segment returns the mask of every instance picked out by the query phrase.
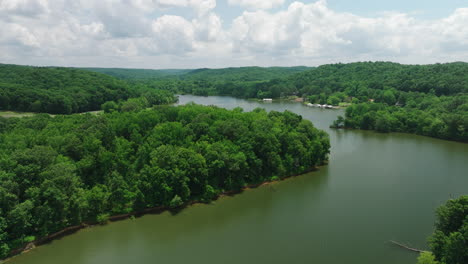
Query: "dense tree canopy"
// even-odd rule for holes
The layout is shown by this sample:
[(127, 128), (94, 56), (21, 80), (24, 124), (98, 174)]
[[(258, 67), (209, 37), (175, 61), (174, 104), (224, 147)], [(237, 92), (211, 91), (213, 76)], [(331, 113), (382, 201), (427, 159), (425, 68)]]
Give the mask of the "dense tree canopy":
[(290, 76), (291, 75), (311, 68), (300, 66), (298, 67), (269, 67), (265, 68), (261, 67), (236, 67), (217, 69), (209, 69), (207, 68), (191, 70), (185, 69), (172, 69), (161, 70), (143, 69), (130, 69), (108, 68), (84, 68), (82, 69), (102, 73), (126, 80), (155, 80), (163, 78), (169, 79), (192, 80), (200, 80), (221, 82), (230, 81), (242, 82), (249, 81), (266, 81), (277, 78)]
[(112, 68), (83, 68), (81, 69), (86, 70), (105, 74), (124, 80), (149, 80), (163, 78), (169, 78), (184, 74), (189, 72), (193, 70), (179, 70), (175, 69), (173, 70), (167, 69), (163, 70), (143, 69), (134, 69)]
[(168, 89), (179, 92), (207, 95), (228, 95), (246, 98), (261, 98), (268, 97), (277, 98), (282, 96), (297, 95), (307, 98), (312, 102), (319, 102), (323, 104), (329, 102), (366, 102), (370, 99), (389, 104), (401, 103), (400, 94), (415, 93), (432, 94), (438, 96), (454, 95), (468, 92), (468, 63), (459, 62), (455, 63), (424, 65), (405, 65), (388, 62), (356, 62), (358, 63), (324, 65), (316, 68), (298, 67), (272, 67), (268, 68), (250, 67), (215, 69), (179, 70), (98, 69), (90, 69), (124, 79), (144, 81), (162, 89)]
[[(345, 118), (340, 117), (332, 126), (376, 130), (382, 132), (405, 132), (452, 140), (468, 142), (468, 63), (455, 63), (424, 65), (405, 65), (387, 62), (359, 62), (357, 63), (324, 65), (316, 68), (295, 67), (291, 68), (266, 68), (252, 67), (217, 69), (200, 69), (187, 72), (172, 73), (171, 77), (158, 75), (150, 79), (138, 78), (143, 76), (135, 72), (135, 79), (148, 87), (182, 93), (189, 93), (197, 95), (228, 95), (247, 98), (275, 98), (293, 95), (304, 97), (308, 102), (335, 105), (352, 105), (347, 109)], [(127, 71), (126, 79), (131, 79), (132, 71)]]
[(457, 199), (450, 200), (444, 205), (437, 209), (437, 215), (436, 230), (430, 238), (429, 241), (432, 252), (422, 254), (418, 260), (418, 264), (463, 264), (468, 263), (468, 196), (464, 195)]
[(143, 70), (123, 70), (126, 74), (122, 74), (117, 70), (108, 69), (99, 71), (124, 79), (132, 79), (145, 80), (163, 88), (170, 88), (175, 91), (195, 94), (218, 95), (228, 95), (246, 98), (261, 98), (268, 97), (277, 98), (282, 96), (297, 95), (307, 97), (311, 96), (310, 101), (325, 103), (332, 97), (330, 101), (367, 102), (370, 98), (390, 104), (399, 102), (400, 92), (431, 93), (437, 96), (458, 94), (468, 92), (468, 63), (455, 63), (424, 65), (405, 65), (388, 62), (359, 62), (357, 63), (324, 65), (316, 68), (296, 67), (273, 67), (269, 68), (249, 67), (218, 69), (199, 69), (191, 71), (174, 71), (166, 73), (154, 70), (154, 74), (142, 74)]
[[(83, 70), (68, 68), (36, 67), (0, 64), (0, 110), (8, 110), (58, 114), (64, 114), (100, 110), (103, 103), (112, 102), (119, 104), (126, 104), (125, 99), (140, 97), (132, 102), (138, 101), (145, 107), (160, 104), (172, 103), (177, 101), (172, 92), (159, 90), (142, 83), (128, 83), (103, 74), (95, 73)], [(143, 104), (140, 100), (146, 100)]]
[(88, 221), (104, 222), (111, 215), (131, 212), (154, 206), (175, 207), (191, 201), (210, 201), (222, 192), (240, 189), (246, 185), (303, 173), (327, 160), (330, 145), (327, 133), (315, 129), (312, 123), (291, 112), (269, 112), (259, 108), (245, 114), (239, 107), (231, 111), (214, 107), (188, 105), (179, 107), (161, 106), (151, 109), (125, 112), (113, 111), (97, 115), (85, 114), (50, 116), (42, 113), (33, 117), (0, 119), (0, 256), (5, 257), (11, 250), (29, 241), (46, 236), (61, 229)]
[(299, 66), (301, 67), (270, 67), (266, 68), (258, 67), (247, 67), (216, 69), (176, 70), (150, 70), (128, 69), (106, 69), (88, 68), (88, 70), (104, 73), (133, 83), (143, 83), (154, 88), (170, 90), (174, 92), (201, 95), (230, 95), (238, 97), (257, 97), (259, 87), (267, 86), (267, 82), (273, 79), (285, 78), (306, 70), (311, 68)]
[(103, 102), (110, 101), (124, 100), (130, 97), (135, 97), (139, 95), (137, 91), (132, 91), (127, 83), (106, 75), (82, 70), (66, 68), (40, 67), (36, 67), (0, 64), (0, 110), (13, 110), (18, 111), (41, 112), (56, 114), (65, 114), (95, 110), (99, 110)]
[(432, 95), (416, 94), (406, 94), (406, 102), (404, 106), (389, 105), (385, 103), (363, 103), (349, 106), (346, 110), (345, 115), (345, 119), (340, 118), (334, 123), (333, 127), (344, 127), (375, 130), (381, 132), (402, 132), (411, 133), (445, 139), (468, 142), (468, 95), (448, 96), (443, 96), (439, 97)]

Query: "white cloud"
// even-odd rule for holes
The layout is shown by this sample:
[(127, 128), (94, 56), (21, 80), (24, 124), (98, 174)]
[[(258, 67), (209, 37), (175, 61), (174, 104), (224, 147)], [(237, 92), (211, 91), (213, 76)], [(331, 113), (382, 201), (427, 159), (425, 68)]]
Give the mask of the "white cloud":
[(194, 36), (194, 29), (192, 23), (180, 16), (164, 15), (153, 22), (152, 27), (154, 34), (154, 38), (156, 42), (157, 51), (161, 53), (171, 53), (175, 54), (188, 52), (193, 50)]
[(215, 41), (223, 37), (224, 33), (222, 27), (222, 22), (220, 17), (213, 13), (211, 13), (201, 18), (194, 19), (192, 22), (195, 30), (197, 40), (207, 42), (211, 41)]
[[(97, 0), (0, 0), (0, 62), (27, 64), (48, 64), (73, 65), (84, 63), (89, 66), (108, 66), (135, 67), (211, 67), (253, 65), (313, 65), (339, 61), (374, 60), (388, 60), (412, 63), (430, 63), (439, 61), (468, 60), (468, 8), (458, 8), (448, 17), (432, 20), (421, 20), (404, 13), (387, 12), (372, 18), (332, 10), (324, 0), (311, 3), (295, 2), (277, 11), (265, 10), (279, 5), (279, 1), (249, 1), (252, 5), (235, 19), (227, 21), (216, 10), (216, 0)], [(248, 1), (230, 1), (240, 5)]]
[(198, 16), (203, 16), (205, 15), (216, 7), (216, 0), (189, 0), (189, 6), (191, 7), (197, 12)]
[(187, 7), (191, 8), (198, 14), (203, 15), (210, 11), (216, 7), (216, 0), (135, 0), (128, 2), (133, 6), (147, 12), (151, 12), (156, 9), (175, 8), (183, 8), (181, 7), (187, 8)]
[(48, 4), (47, 0), (0, 0), (0, 14), (3, 16), (17, 16), (34, 17), (42, 14), (48, 12)]
[[(446, 43), (457, 46), (468, 41), (468, 30), (465, 26), (468, 21), (468, 9), (457, 9), (453, 15), (445, 19), (430, 21), (420, 21), (402, 13), (386, 13), (383, 17), (373, 18), (366, 18), (347, 13), (335, 12), (327, 7), (326, 1), (319, 1), (311, 4), (306, 4), (298, 2), (292, 3), (287, 10), (271, 13), (263, 11), (245, 12), (234, 21), (231, 31), (233, 40), (235, 44), (235, 51), (254, 54), (268, 53), (269, 56), (278, 56), (285, 55), (289, 57), (299, 56), (304, 58), (335, 58), (339, 60), (366, 58), (371, 58), (375, 60), (407, 56), (423, 58), (438, 53), (457, 53), (451, 49), (441, 50)], [(463, 52), (461, 48), (465, 46), (460, 47), (461, 56), (467, 59), (468, 49)]]
[(229, 5), (237, 5), (250, 9), (271, 9), (271, 8), (280, 6), (284, 4), (285, 0), (228, 0)]
[(23, 26), (18, 24), (8, 23), (0, 23), (0, 43), (7, 45), (19, 45), (25, 47), (31, 48), (38, 47), (39, 43), (37, 39), (27, 28)]

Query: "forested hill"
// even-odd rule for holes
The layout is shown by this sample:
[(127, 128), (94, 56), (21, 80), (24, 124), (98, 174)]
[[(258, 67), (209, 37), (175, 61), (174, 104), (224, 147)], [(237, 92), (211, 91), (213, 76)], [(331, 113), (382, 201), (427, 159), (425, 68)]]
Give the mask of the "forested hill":
[(175, 78), (180, 75), (185, 74), (193, 70), (175, 69), (156, 70), (152, 69), (136, 69), (114, 68), (81, 68), (81, 69), (105, 74), (124, 80), (149, 80), (165, 78)]
[(389, 62), (355, 62), (357, 63), (323, 65), (315, 68), (299, 67), (272, 67), (268, 68), (254, 67), (248, 67), (217, 69), (178, 70), (148, 70), (126, 69), (99, 69), (98, 71), (123, 79), (144, 82), (154, 87), (184, 93), (189, 93), (199, 95), (228, 95), (245, 98), (263, 98), (268, 97), (277, 98), (291, 95), (306, 96), (317, 96), (311, 99), (326, 103), (331, 96), (334, 102), (344, 102), (348, 99), (356, 98), (355, 100), (362, 102), (383, 96), (384, 91), (391, 91), (396, 97), (401, 92), (431, 93), (438, 96), (455, 94), (468, 92), (468, 63), (460, 62), (443, 64), (421, 65), (406, 65)]
[(364, 93), (366, 89), (382, 90), (387, 89), (394, 89), (399, 91), (412, 92), (420, 92), (427, 93), (432, 92), (438, 95), (449, 95), (464, 92), (468, 92), (468, 63), (459, 62), (443, 64), (421, 65), (404, 65), (396, 63), (386, 62), (359, 62), (357, 63), (324, 65), (304, 72), (293, 75), (282, 81), (282, 84), (293, 84), (299, 93), (304, 94), (317, 94), (323, 92), (327, 94), (335, 92), (344, 92), (357, 95)]
[(65, 114), (95, 110), (99, 110), (104, 102), (109, 101), (117, 101), (122, 99), (126, 99), (132, 96), (132, 92), (127, 83), (110, 76), (78, 69), (50, 67), (37, 67), (13, 65), (0, 64), (0, 110), (30, 111), (33, 112), (45, 112), (55, 114)]
[(171, 69), (163, 70), (141, 69), (102, 68), (84, 68), (82, 69), (106, 74), (125, 80), (147, 80), (167, 79), (192, 81), (239, 82), (266, 81), (277, 78), (282, 78), (301, 72), (311, 68), (301, 66), (295, 67), (236, 67), (217, 69), (213, 69), (205, 68), (192, 70), (188, 69)]
[(265, 68), (261, 67), (247, 67), (215, 69), (209, 69), (207, 68), (194, 70), (180, 76), (182, 80), (194, 80), (217, 81), (245, 82), (260, 81), (265, 81), (279, 78), (283, 78), (291, 75), (297, 73), (310, 69), (310, 68), (303, 66), (298, 66), (296, 67), (269, 67)]

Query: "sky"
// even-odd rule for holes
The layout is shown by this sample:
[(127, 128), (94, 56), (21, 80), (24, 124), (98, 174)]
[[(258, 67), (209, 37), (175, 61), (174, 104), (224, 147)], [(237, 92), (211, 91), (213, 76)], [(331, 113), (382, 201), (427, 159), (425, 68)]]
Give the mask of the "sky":
[(408, 64), (423, 64), (459, 61), (468, 61), (468, 0), (398, 0), (388, 1), (366, 0), (136, 0), (0, 0), (0, 63), (46, 66), (143, 68), (159, 69), (176, 68), (214, 68), (248, 66), (314, 66), (331, 63), (362, 61), (390, 61)]

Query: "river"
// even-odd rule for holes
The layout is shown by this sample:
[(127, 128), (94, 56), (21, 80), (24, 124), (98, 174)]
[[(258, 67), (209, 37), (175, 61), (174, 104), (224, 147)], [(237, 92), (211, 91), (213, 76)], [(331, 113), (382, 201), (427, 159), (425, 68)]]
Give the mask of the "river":
[(327, 110), (311, 108), (292, 102), (279, 102), (267, 103), (224, 97), (202, 97), (186, 95), (180, 97), (179, 105), (190, 102), (227, 108), (242, 107), (246, 112), (258, 107), (279, 111), (290, 110), (313, 122), (315, 126), (329, 133), (332, 146), (329, 164), (314, 172), (250, 190), (231, 197), (224, 197), (208, 205), (194, 205), (176, 214), (166, 212), (112, 223), (108, 225), (89, 228), (37, 248), (10, 261), (15, 264), (47, 264), (190, 263), (217, 264), (244, 263), (293, 264), (297, 263), (338, 264), (415, 264), (417, 255), (389, 243), (389, 240), (396, 240), (418, 248), (426, 248), (426, 239), (433, 231), (434, 210), (448, 199), (468, 193), (468, 144), (459, 143), (406, 134), (382, 134), (368, 131), (334, 130), (327, 128), (342, 110)]

